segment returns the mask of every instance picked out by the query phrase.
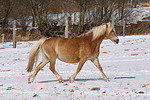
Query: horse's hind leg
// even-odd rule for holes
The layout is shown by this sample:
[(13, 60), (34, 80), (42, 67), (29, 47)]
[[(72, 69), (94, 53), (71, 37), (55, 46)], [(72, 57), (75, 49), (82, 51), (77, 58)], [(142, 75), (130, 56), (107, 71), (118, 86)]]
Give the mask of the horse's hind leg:
[(103, 71), (103, 70), (99, 62), (98, 58), (93, 59), (95, 60), (91, 60), (94, 64), (100, 71), (104, 80), (107, 81), (109, 81), (109, 79), (108, 79)]
[(50, 62), (50, 69), (57, 78), (60, 83), (63, 83), (63, 79), (62, 78), (58, 73), (55, 68), (55, 65), (56, 59), (51, 59)]
[(28, 83), (32, 83), (34, 80), (37, 74), (41, 69), (42, 68), (49, 62), (48, 59), (43, 59), (43, 60), (36, 68), (33, 74), (29, 77), (28, 82)]

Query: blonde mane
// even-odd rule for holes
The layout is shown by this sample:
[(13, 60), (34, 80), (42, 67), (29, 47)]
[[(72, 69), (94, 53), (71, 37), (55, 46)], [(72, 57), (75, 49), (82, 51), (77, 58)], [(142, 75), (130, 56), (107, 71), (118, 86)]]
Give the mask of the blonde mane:
[(79, 36), (79, 37), (88, 35), (89, 33), (93, 33), (92, 41), (93, 40), (94, 40), (100, 37), (100, 36), (105, 34), (106, 33), (110, 33), (112, 29), (112, 25), (109, 21), (109, 23), (103, 24), (99, 26), (93, 28), (87, 32)]

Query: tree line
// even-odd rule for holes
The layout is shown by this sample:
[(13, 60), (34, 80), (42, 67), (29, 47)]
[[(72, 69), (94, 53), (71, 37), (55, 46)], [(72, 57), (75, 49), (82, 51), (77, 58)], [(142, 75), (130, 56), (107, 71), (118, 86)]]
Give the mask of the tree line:
[[(4, 33), (4, 30), (9, 28), (10, 24), (9, 23), (14, 20), (18, 20), (20, 24), (18, 25), (23, 29), (21, 30), (26, 30), (28, 26), (28, 24), (32, 23), (33, 28), (36, 24), (37, 25), (39, 30), (40, 30), (41, 34), (47, 37), (52, 36), (57, 36), (56, 30), (57, 31), (61, 30), (57, 27), (57, 23), (59, 22), (50, 20), (48, 17), (50, 14), (69, 13), (71, 17), (72, 12), (80, 12), (79, 17), (79, 21), (77, 25), (74, 25), (71, 21), (69, 25), (70, 27), (70, 33), (74, 33), (76, 35), (83, 33), (85, 30), (89, 29), (94, 26), (100, 25), (100, 24), (108, 22), (112, 20), (112, 16), (113, 12), (117, 9), (119, 14), (119, 19), (121, 20), (125, 17), (124, 14), (124, 9), (127, 7), (136, 7), (139, 3), (148, 2), (150, 1), (148, 0), (0, 0), (0, 28)], [(85, 17), (90, 15), (92, 10), (93, 14), (89, 17)], [(68, 16), (68, 21), (70, 18), (72, 18)], [(30, 15), (33, 18), (29, 18)]]

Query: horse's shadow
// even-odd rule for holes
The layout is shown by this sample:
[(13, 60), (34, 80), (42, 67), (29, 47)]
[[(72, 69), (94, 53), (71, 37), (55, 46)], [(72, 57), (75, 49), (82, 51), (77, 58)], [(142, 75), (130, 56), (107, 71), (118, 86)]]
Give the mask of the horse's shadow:
[[(77, 79), (79, 78), (75, 79), (75, 81), (80, 82), (93, 81), (103, 80), (103, 78), (96, 78), (82, 79)], [(123, 77), (116, 77), (113, 79), (117, 80), (116, 79), (118, 80), (119, 79), (135, 79), (137, 77), (128, 76), (130, 77), (125, 76), (121, 76)], [(37, 83), (45, 83), (58, 82), (58, 80), (48, 80), (46, 81), (41, 81)], [(64, 79), (64, 82), (68, 82), (70, 80), (68, 79)]]
[(121, 77), (116, 77), (113, 79), (135, 79), (137, 77), (128, 76), (125, 76)]
[[(75, 79), (75, 81), (80, 82), (93, 81), (104, 80), (101, 78), (90, 78), (88, 79)], [(37, 83), (47, 83), (54, 82), (58, 82), (58, 80), (49, 80), (45, 81), (41, 81)], [(69, 79), (65, 79), (62, 81), (67, 82), (69, 81)]]

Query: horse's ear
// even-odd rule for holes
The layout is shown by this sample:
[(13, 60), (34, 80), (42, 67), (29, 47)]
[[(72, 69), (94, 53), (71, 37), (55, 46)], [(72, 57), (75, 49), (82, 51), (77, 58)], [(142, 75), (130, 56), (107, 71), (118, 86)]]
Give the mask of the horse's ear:
[(111, 25), (111, 22), (107, 22), (109, 23), (106, 23), (106, 28), (111, 27), (112, 23)]
[(112, 29), (112, 25), (109, 21), (106, 25), (107, 32), (110, 33)]

